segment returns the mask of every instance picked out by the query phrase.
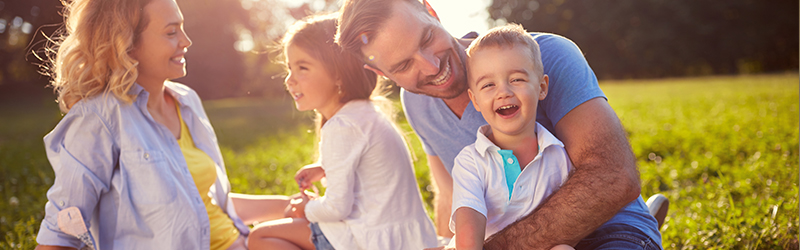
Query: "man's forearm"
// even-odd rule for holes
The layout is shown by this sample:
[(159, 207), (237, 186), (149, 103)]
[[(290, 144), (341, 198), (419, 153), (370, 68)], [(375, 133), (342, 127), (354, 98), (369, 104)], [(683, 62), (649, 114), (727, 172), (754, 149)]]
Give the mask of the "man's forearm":
[(430, 171), (432, 185), (435, 187), (434, 192), (434, 220), (438, 236), (448, 237), (452, 237), (453, 233), (449, 229), (449, 222), (451, 210), (452, 194), (452, 179), (441, 161), (437, 156), (427, 155), (427, 160)]
[(445, 237), (453, 237), (453, 233), (449, 229), (449, 224), (451, 209), (451, 205), (452, 195), (445, 195), (437, 194), (435, 201), (435, 219), (436, 225), (437, 235)]
[(641, 190), (635, 163), (635, 158), (622, 128), (616, 116), (604, 100), (593, 99), (589, 104), (596, 105), (581, 109), (576, 113), (570, 113), (559, 123), (561, 127), (556, 128), (576, 169), (566, 183), (543, 203), (531, 214), (494, 235), (486, 241), (485, 249), (547, 249), (558, 244), (566, 244), (573, 245), (611, 218), (623, 207), (639, 196)]

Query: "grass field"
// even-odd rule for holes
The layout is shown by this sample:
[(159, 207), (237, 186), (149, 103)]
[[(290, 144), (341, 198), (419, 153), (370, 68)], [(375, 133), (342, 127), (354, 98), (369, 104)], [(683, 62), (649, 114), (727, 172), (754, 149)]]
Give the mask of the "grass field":
[[(625, 127), (637, 158), (642, 182), (642, 195), (646, 197), (661, 192), (671, 200), (670, 212), (662, 230), (664, 249), (798, 249), (798, 130), (798, 91), (798, 74), (794, 74), (601, 82), (601, 86)], [(206, 102), (206, 109), (217, 132), (234, 191), (257, 194), (289, 194), (297, 191), (292, 176), (298, 168), (312, 161), (314, 155), (312, 114), (296, 112), (289, 100), (232, 99)], [(0, 207), (0, 237), (6, 240), (0, 244), (0, 249), (32, 249), (35, 244), (35, 236), (42, 218), (46, 192), (53, 181), (53, 173), (45, 156), (41, 138), (56, 124), (61, 116), (51, 98), (41, 101), (0, 100)], [(406, 131), (416, 157), (417, 176), (426, 202), (430, 203), (428, 172), (420, 144), (402, 118), (398, 123)]]

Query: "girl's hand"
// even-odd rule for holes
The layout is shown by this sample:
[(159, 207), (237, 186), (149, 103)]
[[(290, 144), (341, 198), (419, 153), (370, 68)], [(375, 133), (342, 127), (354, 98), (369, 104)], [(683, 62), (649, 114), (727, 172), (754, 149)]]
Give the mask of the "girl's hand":
[(301, 192), (311, 187), (313, 182), (321, 180), (325, 175), (324, 171), (320, 165), (310, 164), (312, 165), (307, 165), (302, 168), (298, 170), (295, 176), (295, 181), (297, 182)]
[(288, 208), (286, 209), (291, 211), (286, 214), (290, 215), (287, 217), (298, 218), (306, 218), (305, 213), (305, 207), (309, 200), (313, 198), (317, 198), (316, 194), (307, 192), (303, 192), (300, 196), (291, 200)]

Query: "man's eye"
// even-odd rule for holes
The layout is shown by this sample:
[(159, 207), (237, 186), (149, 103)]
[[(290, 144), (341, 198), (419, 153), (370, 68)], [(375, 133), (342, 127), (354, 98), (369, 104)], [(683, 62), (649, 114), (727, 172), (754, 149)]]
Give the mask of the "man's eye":
[(398, 72), (398, 73), (406, 71), (408, 68), (410, 63), (407, 62), (403, 64), (398, 68), (397, 67), (396, 72)]
[(422, 46), (425, 46), (429, 44), (432, 40), (432, 32), (434, 31), (430, 30), (429, 31), (426, 36), (424, 40), (423, 41)]

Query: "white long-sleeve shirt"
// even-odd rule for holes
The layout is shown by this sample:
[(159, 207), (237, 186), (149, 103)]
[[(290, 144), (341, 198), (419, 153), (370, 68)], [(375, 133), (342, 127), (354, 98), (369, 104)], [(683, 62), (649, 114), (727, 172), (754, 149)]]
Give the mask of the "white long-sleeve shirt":
[(409, 152), (399, 132), (392, 124), (370, 101), (358, 100), (348, 102), (332, 117), (321, 128), (320, 158), (327, 180), (327, 188), (324, 196), (310, 202), (306, 205), (305, 212), (309, 222), (318, 222), (324, 235), (336, 249), (420, 249), (436, 246), (437, 242), (433, 224), (424, 209)]

